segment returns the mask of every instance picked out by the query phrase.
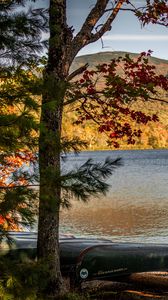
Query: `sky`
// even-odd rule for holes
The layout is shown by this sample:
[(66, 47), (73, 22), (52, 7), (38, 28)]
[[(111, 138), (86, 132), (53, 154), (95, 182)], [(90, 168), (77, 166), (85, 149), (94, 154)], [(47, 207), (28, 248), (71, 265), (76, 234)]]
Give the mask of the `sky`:
[[(153, 56), (161, 58), (168, 60), (168, 28), (158, 25), (149, 25), (142, 28), (140, 23), (136, 17), (130, 12), (122, 11), (118, 15), (114, 22), (110, 31), (104, 35), (102, 39), (83, 48), (78, 54), (78, 56), (88, 54), (100, 52), (105, 51), (125, 51), (129, 52), (138, 53), (149, 50), (149, 49), (153, 51)], [(67, 19), (68, 25), (75, 27), (75, 33), (77, 33), (85, 19), (88, 13), (94, 5), (96, 1), (94, 0), (67, 0)], [(138, 6), (142, 6), (145, 1), (143, 0), (132, 0), (132, 4), (133, 3)], [(39, 4), (47, 5), (48, 0), (39, 0)]]

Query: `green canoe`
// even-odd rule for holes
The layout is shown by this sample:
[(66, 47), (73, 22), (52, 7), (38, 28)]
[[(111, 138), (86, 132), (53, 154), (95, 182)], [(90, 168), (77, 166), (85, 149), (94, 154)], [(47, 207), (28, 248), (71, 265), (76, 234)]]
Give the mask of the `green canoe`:
[[(71, 277), (75, 282), (79, 283), (83, 281), (96, 279), (103, 280), (112, 280), (119, 276), (123, 276), (138, 272), (161, 271), (168, 271), (168, 245), (160, 244), (126, 243), (116, 243), (109, 240), (101, 239), (76, 238), (69, 236), (60, 236), (60, 247), (61, 269), (63, 274)], [(21, 255), (25, 254), (34, 260), (36, 257), (37, 233), (23, 232), (19, 233), (13, 232), (9, 232), (14, 241), (11, 249), (4, 240), (1, 244), (0, 253), (1, 254), (18, 260)]]

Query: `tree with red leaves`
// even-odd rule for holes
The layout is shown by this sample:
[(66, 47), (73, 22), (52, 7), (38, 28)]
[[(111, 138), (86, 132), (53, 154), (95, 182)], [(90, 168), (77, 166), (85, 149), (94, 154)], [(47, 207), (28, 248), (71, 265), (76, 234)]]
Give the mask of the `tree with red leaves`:
[[(155, 86), (161, 87), (167, 90), (167, 80), (163, 77), (156, 75), (153, 68), (147, 62), (146, 54), (141, 54), (137, 61), (133, 61), (130, 57), (120, 58), (108, 65), (99, 66), (96, 71), (87, 71), (87, 64), (69, 74), (71, 64), (78, 52), (84, 47), (100, 39), (110, 29), (113, 22), (118, 16), (120, 11), (129, 11), (136, 15), (143, 26), (150, 23), (163, 25), (167, 27), (167, 0), (145, 0), (143, 6), (139, 7), (135, 6), (134, 1), (122, 0), (97, 0), (91, 9), (79, 32), (73, 36), (73, 28), (68, 26), (66, 16), (66, 0), (49, 0), (49, 29), (50, 33), (47, 64), (43, 73), (42, 102), (40, 124), (39, 151), (40, 192), (39, 201), (38, 244), (38, 260), (46, 264), (50, 272), (46, 278), (45, 295), (55, 297), (61, 294), (63, 290), (63, 283), (60, 270), (59, 251), (59, 211), (62, 203), (69, 203), (70, 198), (74, 196), (85, 201), (91, 195), (107, 191), (108, 186), (104, 181), (113, 171), (117, 164), (108, 159), (103, 165), (97, 165), (89, 160), (76, 171), (62, 175), (60, 159), (63, 150), (77, 147), (76, 142), (68, 142), (62, 136), (62, 118), (64, 106), (76, 102), (79, 115), (78, 123), (91, 119), (98, 123), (99, 131), (108, 133), (109, 138), (115, 147), (118, 147), (118, 141), (122, 138), (126, 138), (129, 143), (134, 143), (134, 139), (142, 133), (131, 129), (129, 121), (122, 122), (122, 115), (132, 119), (136, 122), (145, 124), (152, 120), (157, 122), (157, 116), (144, 114), (140, 111), (132, 110), (129, 104), (139, 98), (148, 101), (156, 94)], [(105, 79), (105, 90), (97, 90), (95, 76), (102, 73)], [(82, 78), (76, 83), (77, 89), (73, 85), (73, 91), (69, 90), (71, 80), (84, 71)], [(117, 64), (122, 62), (123, 68), (123, 75), (119, 76), (116, 71)]]
[[(39, 147), (40, 169), (40, 197), (38, 237), (38, 258), (46, 260), (51, 256), (50, 267), (52, 276), (49, 281), (48, 292), (50, 294), (58, 295), (62, 288), (62, 281), (60, 276), (59, 261), (58, 233), (59, 231), (59, 213), (61, 201), (61, 195), (60, 180), (62, 189), (67, 184), (61, 180), (60, 167), (60, 154), (62, 150), (61, 142), (62, 128), (62, 115), (64, 106), (74, 101), (67, 96), (69, 81), (86, 69), (88, 65), (82, 66), (69, 75), (69, 70), (73, 60), (79, 51), (85, 46), (96, 41), (102, 37), (104, 33), (110, 30), (113, 22), (118, 16), (120, 10), (128, 10), (133, 12), (139, 19), (142, 25), (150, 23), (157, 23), (167, 27), (167, 1), (144, 1), (144, 7), (135, 7), (133, 1), (123, 0), (112, 1), (106, 0), (97, 0), (91, 9), (79, 32), (74, 37), (73, 29), (68, 27), (66, 19), (66, 0), (50, 0), (49, 13), (49, 19), (50, 33), (48, 59), (47, 65), (44, 74), (44, 88), (42, 104), (41, 126)], [(99, 121), (100, 114), (102, 113), (101, 123), (99, 127), (100, 132), (108, 129), (112, 141), (114, 135), (118, 139), (124, 135), (128, 137), (128, 142), (133, 143), (135, 135), (140, 135), (140, 132), (132, 132), (128, 124), (126, 123), (122, 125), (117, 123), (117, 119), (123, 114), (123, 109), (128, 109), (124, 111), (136, 121), (146, 123), (150, 118), (157, 119), (156, 115), (150, 117), (132, 110), (126, 106), (130, 97), (135, 99), (144, 92), (144, 99), (148, 94), (149, 90), (153, 91), (156, 80), (158, 80), (158, 86), (161, 79), (155, 77), (151, 87), (145, 88), (147, 82), (153, 69), (146, 70), (145, 62), (137, 62), (135, 66), (128, 58), (124, 62), (128, 73), (126, 78), (119, 78), (115, 73), (115, 61), (109, 67), (104, 66), (105, 76), (109, 74), (106, 87), (106, 94), (103, 99), (95, 93), (90, 72), (85, 71), (82, 78), (81, 87), (85, 89), (87, 93), (82, 95), (81, 102), (79, 99), (79, 108), (83, 109), (79, 121), (83, 118), (87, 119), (91, 118)], [(117, 116), (116, 120), (111, 119), (111, 109)], [(81, 95), (79, 88), (74, 98)], [(113, 93), (113, 95), (109, 100), (107, 92)], [(84, 184), (81, 176), (81, 183), (78, 177), (78, 183)], [(132, 73), (136, 71), (137, 77)], [(108, 101), (114, 104), (108, 105)], [(142, 85), (142, 92), (140, 86), (137, 84)], [(106, 95), (107, 101), (104, 100)], [(104, 17), (102, 25), (102, 17)], [(89, 92), (89, 100), (87, 96)]]
[[(108, 144), (112, 144), (115, 148), (119, 148), (119, 143), (124, 139), (129, 144), (134, 144), (136, 139), (140, 137), (142, 133), (140, 129), (135, 129), (131, 124), (146, 124), (149, 122), (155, 122), (159, 120), (157, 114), (152, 114), (148, 115), (140, 110), (133, 109), (131, 104), (138, 101), (140, 99), (146, 102), (157, 100), (159, 102), (159, 89), (166, 91), (168, 90), (168, 79), (162, 75), (156, 75), (156, 67), (150, 64), (148, 60), (151, 54), (150, 50), (146, 53), (141, 53), (137, 59), (131, 58), (128, 54), (124, 57), (120, 57), (112, 60), (109, 64), (98, 65), (94, 71), (86, 70), (78, 81), (75, 82), (75, 86), (70, 97), (75, 100), (77, 98), (76, 110), (78, 114), (78, 118), (75, 124), (79, 124), (93, 119), (96, 122), (99, 132), (103, 132), (107, 134)], [(99, 83), (104, 79), (103, 85)], [(120, 76), (118, 71), (122, 71)]]

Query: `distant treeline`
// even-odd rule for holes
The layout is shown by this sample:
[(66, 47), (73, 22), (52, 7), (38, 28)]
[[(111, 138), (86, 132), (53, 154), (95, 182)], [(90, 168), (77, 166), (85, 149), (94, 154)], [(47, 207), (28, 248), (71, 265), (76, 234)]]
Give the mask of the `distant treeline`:
[[(137, 104), (139, 108), (142, 106), (142, 111), (156, 113), (159, 118), (159, 122), (151, 122), (147, 125), (141, 125), (133, 124), (134, 126), (142, 131), (141, 137), (137, 138), (135, 145), (129, 145), (123, 140), (120, 141), (120, 149), (151, 149), (164, 148), (168, 148), (168, 104), (156, 102), (154, 103), (149, 103), (145, 104), (140, 102)], [(106, 143), (107, 137), (105, 134), (98, 132), (96, 124), (92, 121), (87, 122), (81, 125), (74, 125), (74, 123), (77, 118), (75, 111), (69, 111), (64, 113), (64, 118), (63, 127), (64, 135), (70, 138), (77, 137), (84, 139), (88, 142), (87, 150), (97, 150), (114, 149)]]

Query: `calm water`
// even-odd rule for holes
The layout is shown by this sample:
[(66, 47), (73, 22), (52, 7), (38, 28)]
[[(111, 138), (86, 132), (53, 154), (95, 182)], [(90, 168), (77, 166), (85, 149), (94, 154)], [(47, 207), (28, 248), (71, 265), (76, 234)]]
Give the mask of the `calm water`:
[(138, 150), (136, 151), (105, 151), (83, 152), (77, 156), (71, 154), (66, 164), (66, 168), (70, 168), (74, 165), (83, 163), (90, 157), (98, 161), (102, 161), (108, 156), (113, 158), (122, 157), (124, 165), (116, 170), (109, 180), (111, 187), (106, 197), (92, 198), (88, 204), (84, 204), (75, 200), (71, 209), (62, 211), (61, 216), (61, 231), (83, 236), (108, 237), (115, 241), (159, 242), (168, 243), (168, 150)]

